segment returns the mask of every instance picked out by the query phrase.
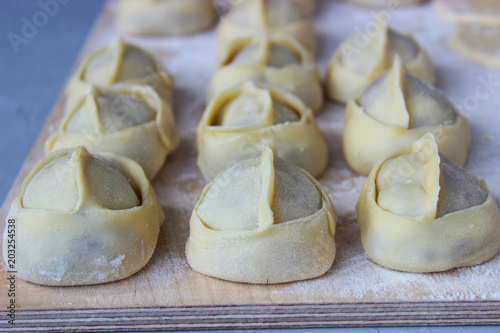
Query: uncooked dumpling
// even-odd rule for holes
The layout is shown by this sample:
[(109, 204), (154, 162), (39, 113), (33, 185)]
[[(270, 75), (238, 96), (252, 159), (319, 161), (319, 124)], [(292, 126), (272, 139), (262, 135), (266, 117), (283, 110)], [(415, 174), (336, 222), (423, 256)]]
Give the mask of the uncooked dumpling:
[(205, 176), (210, 179), (214, 178), (221, 172), (240, 161), (250, 158), (260, 156), (263, 148), (270, 144), (275, 146), (283, 159), (306, 170), (314, 176), (318, 176), (325, 169), (328, 158), (328, 151), (326, 143), (310, 109), (307, 109), (299, 98), (278, 88), (250, 83), (244, 84), (224, 91), (215, 97), (207, 107), (198, 126), (197, 138), (198, 160), (198, 165)]
[(67, 99), (65, 107), (67, 111), (73, 109), (78, 102), (93, 85), (104, 88), (109, 87), (115, 84), (129, 84), (148, 85), (154, 88), (167, 104), (172, 105), (172, 99), (173, 79), (156, 60), (154, 57), (145, 50), (137, 46), (124, 42), (120, 37), (106, 46), (89, 55), (70, 80), (65, 92)]
[(168, 154), (178, 146), (179, 138), (175, 128), (173, 112), (150, 86), (116, 85), (110, 88), (101, 88), (93, 87), (62, 120), (60, 127), (46, 142), (46, 151), (50, 152), (58, 149), (74, 147), (82, 145), (89, 149), (116, 152), (137, 161), (143, 168), (148, 179), (153, 179), (163, 165)]
[(215, 22), (217, 16), (213, 5), (212, 0), (121, 0), (118, 6), (116, 19), (117, 25), (120, 29), (126, 33), (136, 35), (179, 35), (190, 34), (207, 29)]
[(310, 14), (299, 4), (293, 0), (243, 0), (221, 19), (217, 29), (217, 46), (219, 55), (223, 55), (227, 53), (227, 49), (231, 42), (237, 39), (251, 37), (257, 34), (265, 33), (263, 34), (283, 33), (291, 35), (308, 50), (314, 54), (316, 50), (316, 45), (313, 22)]
[(376, 164), (362, 189), (357, 209), (364, 249), (373, 261), (383, 266), (397, 270), (413, 272), (427, 272), (442, 271), (457, 267), (477, 265), (494, 257), (500, 247), (500, 216), (495, 198), (490, 193), (485, 183), (439, 153), (437, 144), (432, 134), (428, 133), (418, 141), (384, 158)]
[(336, 219), (336, 214), (328, 196), (319, 183), (309, 174), (277, 157), (271, 148), (265, 147), (260, 157), (249, 159), (241, 162), (224, 172), (205, 188), (192, 214), (190, 222), (190, 234), (186, 246), (186, 256), (191, 267), (201, 273), (230, 281), (265, 284), (270, 283), (281, 283), (317, 277), (325, 273), (331, 266), (335, 256), (335, 247), (334, 238)]
[(427, 52), (410, 36), (403, 35), (389, 28), (387, 23), (381, 15), (375, 22), (377, 30), (369, 35), (360, 32), (351, 36), (341, 44), (331, 60), (327, 72), (326, 92), (331, 99), (341, 102), (346, 102), (350, 99), (359, 98), (370, 85), (376, 80), (388, 72), (398, 56), (408, 73), (432, 84), (435, 80), (433, 64)]
[(314, 112), (318, 112), (323, 104), (323, 93), (318, 70), (314, 62), (313, 56), (291, 36), (279, 33), (270, 35), (261, 34), (246, 38), (237, 39), (230, 43), (221, 61), (221, 66), (216, 72), (211, 80), (208, 98), (210, 99), (225, 90), (247, 81), (270, 84), (286, 90), (298, 96)]
[(418, 139), (428, 132), (433, 133), (442, 153), (458, 164), (463, 165), (466, 159), (470, 141), (470, 132), (467, 119), (460, 114), (448, 99), (444, 93), (420, 79), (405, 72), (402, 64), (397, 58), (390, 72), (371, 85), (358, 100), (350, 100), (347, 104), (343, 140), (344, 155), (350, 167), (359, 173), (367, 175), (371, 170), (374, 164), (384, 156)]
[[(19, 277), (27, 281), (45, 285), (65, 286), (104, 283), (125, 278), (140, 270), (149, 260), (155, 248), (160, 227), (164, 218), (162, 209), (153, 191), (140, 166), (133, 161), (118, 154), (100, 152), (91, 154), (81, 146), (74, 149), (65, 149), (49, 154), (37, 164), (25, 180), (22, 187), (20, 196), (14, 200), (8, 218), (16, 221), (16, 243), (23, 245), (16, 248), (16, 267)], [(7, 261), (7, 232), (4, 232), (3, 258)]]

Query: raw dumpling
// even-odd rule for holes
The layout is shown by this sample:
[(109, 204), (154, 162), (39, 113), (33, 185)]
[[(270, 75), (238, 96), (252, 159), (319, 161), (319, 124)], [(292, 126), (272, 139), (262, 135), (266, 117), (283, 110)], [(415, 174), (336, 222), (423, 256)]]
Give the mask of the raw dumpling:
[(360, 99), (348, 101), (347, 105), (343, 139), (344, 154), (350, 167), (359, 173), (367, 175), (371, 170), (374, 164), (384, 156), (413, 142), (428, 132), (433, 133), (439, 146), (441, 152), (456, 163), (464, 165), (470, 143), (470, 131), (467, 119), (460, 114), (442, 92), (416, 77), (405, 73), (401, 63), (397, 58), (390, 72), (369, 87)]
[(253, 36), (257, 33), (265, 33), (269, 34), (278, 32), (288, 34), (292, 36), (307, 49), (313, 53), (316, 51), (316, 44), (313, 24), (310, 13), (306, 12), (302, 6), (293, 0), (244, 0), (221, 19), (217, 29), (218, 37), (217, 46), (219, 55), (223, 55), (227, 53), (226, 49), (233, 40)]
[(370, 7), (379, 7), (398, 6), (394, 8), (396, 8), (400, 6), (411, 5), (416, 4), (420, 2), (423, 2), (423, 0), (396, 0), (398, 1), (390, 0), (349, 0), (349, 1), (358, 5)]
[(131, 84), (148, 85), (154, 88), (158, 93), (168, 104), (172, 105), (172, 99), (173, 79), (154, 58), (151, 54), (139, 47), (125, 42), (120, 38), (118, 38), (104, 48), (100, 49), (89, 55), (70, 80), (65, 92), (67, 98), (66, 105), (66, 111), (73, 109), (75, 105), (89, 89), (92, 84), (101, 87), (108, 87), (117, 83), (126, 84)]
[(106, 151), (110, 151), (124, 155), (138, 162), (143, 168), (148, 179), (153, 179), (164, 163), (168, 153), (174, 150), (179, 144), (179, 138), (175, 128), (173, 112), (170, 108), (150, 86), (116, 85), (109, 88), (101, 88), (93, 87), (62, 120), (60, 127), (47, 141), (45, 146), (47, 153), (62, 148), (70, 148), (82, 145), (88, 149)]
[[(117, 154), (100, 152), (93, 154), (88, 153), (82, 146), (75, 149), (65, 149), (49, 154), (35, 166), (24, 182), (19, 197), (14, 200), (8, 215), (8, 221), (15, 220), (16, 236), (16, 267), (19, 277), (27, 281), (45, 285), (68, 286), (103, 283), (125, 278), (140, 270), (149, 260), (155, 248), (160, 228), (164, 218), (163, 211), (151, 186), (139, 165), (133, 161)], [(8, 227), (5, 228), (3, 244), (3, 256), (7, 263), (7, 252)]]
[(290, 92), (301, 98), (303, 102), (315, 112), (319, 111), (323, 103), (323, 94), (319, 74), (312, 55), (299, 44), (293, 37), (283, 34), (276, 34), (270, 35), (260, 34), (252, 37), (238, 39), (231, 42), (222, 58), (221, 66), (213, 76), (210, 86), (209, 95), (210, 99), (222, 91), (247, 81), (266, 83), (277, 86)]
[(444, 19), (452, 23), (461, 24), (499, 25), (500, 25), (500, 2), (497, 0), (434, 0), (434, 8), (437, 14)]
[(118, 6), (116, 21), (118, 27), (125, 33), (136, 35), (175, 35), (190, 34), (207, 29), (216, 21), (216, 14), (215, 9), (211, 0), (121, 0)]
[(250, 82), (225, 91), (215, 97), (207, 107), (199, 124), (197, 136), (198, 164), (203, 174), (209, 179), (213, 179), (221, 172), (240, 161), (259, 156), (266, 145), (274, 145), (283, 159), (304, 169), (316, 177), (325, 169), (328, 158), (328, 151), (326, 143), (310, 109), (307, 109), (300, 99), (293, 95), (277, 88), (255, 84)]
[(384, 18), (380, 15), (375, 23), (377, 31), (371, 31), (371, 35), (361, 32), (353, 35), (343, 42), (332, 58), (328, 67), (326, 81), (326, 91), (329, 98), (341, 102), (360, 97), (367, 88), (377, 79), (387, 73), (398, 56), (403, 63), (408, 73), (432, 84), (435, 80), (434, 73), (434, 68), (430, 58), (426, 51), (410, 36), (403, 35), (389, 28)]
[(493, 67), (500, 68), (500, 2), (497, 0), (440, 0), (435, 2), (435, 9), (438, 15), (449, 22), (457, 24), (456, 30), (448, 39), (448, 43), (452, 50), (471, 60), (484, 65)]
[(192, 214), (190, 222), (190, 234), (186, 246), (186, 255), (190, 266), (198, 272), (211, 276), (231, 281), (264, 284), (269, 283), (281, 283), (317, 277), (325, 273), (332, 265), (335, 255), (334, 237), (336, 220), (336, 214), (328, 196), (319, 183), (307, 172), (290, 164), (279, 158), (270, 148), (265, 147), (261, 156), (243, 161), (224, 172), (205, 188)]
[(457, 267), (477, 265), (492, 258), (497, 253), (500, 246), (500, 216), (495, 198), (490, 193), (484, 181), (480, 181), (476, 177), (438, 153), (438, 147), (433, 136), (429, 133), (416, 142), (384, 158), (376, 164), (362, 189), (357, 208), (358, 217), (364, 249), (372, 260), (385, 267), (397, 270), (413, 272), (429, 272), (442, 271)]

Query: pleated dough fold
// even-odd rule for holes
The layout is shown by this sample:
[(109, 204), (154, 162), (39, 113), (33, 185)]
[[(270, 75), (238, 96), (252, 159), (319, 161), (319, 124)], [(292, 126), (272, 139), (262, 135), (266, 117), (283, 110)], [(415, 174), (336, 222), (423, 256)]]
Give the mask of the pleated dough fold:
[(318, 70), (315, 64), (313, 55), (295, 40), (292, 36), (281, 33), (269, 34), (257, 34), (251, 37), (236, 39), (230, 42), (222, 59), (220, 68), (216, 71), (211, 81), (208, 97), (210, 99), (225, 90), (247, 81), (264, 83), (276, 86), (292, 93), (299, 97), (314, 113), (318, 112), (323, 104), (323, 94)]
[(398, 56), (409, 73), (431, 84), (435, 81), (433, 64), (427, 52), (410, 36), (403, 35), (389, 28), (385, 19), (380, 15), (375, 22), (375, 30), (369, 30), (370, 34), (363, 32), (359, 32), (351, 36), (341, 44), (331, 59), (327, 70), (326, 87), (327, 96), (336, 101), (343, 102), (360, 97), (367, 88), (376, 80), (388, 72)]
[(168, 154), (178, 146), (179, 138), (175, 126), (173, 113), (171, 109), (150, 86), (119, 85), (108, 88), (100, 88), (93, 86), (87, 93), (63, 119), (59, 128), (47, 141), (45, 147), (47, 153), (62, 148), (71, 148), (81, 145), (92, 150), (110, 151), (121, 154), (138, 162), (143, 168), (148, 179), (153, 179), (163, 165)]

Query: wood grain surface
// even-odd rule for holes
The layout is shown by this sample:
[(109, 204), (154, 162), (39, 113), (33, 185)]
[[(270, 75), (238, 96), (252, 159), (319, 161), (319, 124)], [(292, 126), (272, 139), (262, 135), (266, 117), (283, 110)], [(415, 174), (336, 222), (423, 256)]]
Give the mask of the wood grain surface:
[[(174, 94), (176, 124), (181, 137), (181, 145), (169, 157), (153, 184), (166, 216), (155, 253), (146, 267), (136, 274), (124, 280), (100, 285), (75, 287), (48, 287), (17, 280), (18, 325), (12, 331), (33, 331), (37, 328), (48, 331), (104, 331), (192, 329), (313, 327), (478, 324), (500, 324), (500, 255), (480, 266), (457, 269), (442, 273), (424, 274), (403, 273), (386, 269), (371, 262), (363, 251), (354, 207), (365, 179), (349, 169), (342, 155), (341, 142), (344, 114), (344, 106), (328, 102), (317, 118), (329, 146), (330, 159), (326, 172), (318, 179), (329, 194), (339, 213), (336, 235), (337, 255), (334, 265), (325, 275), (317, 279), (277, 285), (251, 285), (228, 282), (204, 276), (189, 268), (184, 253), (190, 214), (204, 186), (208, 184), (197, 168), (194, 144), (197, 124), (204, 109), (208, 82), (217, 65), (215, 53), (215, 34), (213, 29), (190, 37), (125, 37), (127, 41), (139, 44), (152, 52), (176, 78)], [(453, 29), (434, 15), (430, 3), (419, 7), (401, 8), (389, 13), (391, 25), (403, 32), (411, 32), (428, 50), (436, 65), (438, 84), (470, 119), (472, 134), (472, 143), (466, 167), (481, 178), (485, 178), (495, 198), (500, 198), (500, 135), (498, 128), (500, 121), (500, 72), (471, 63), (448, 50), (443, 39)], [(364, 30), (374, 23), (374, 12), (340, 1), (319, 1), (315, 21), (319, 45), (318, 64), (323, 74), (331, 55), (342, 40), (357, 29)], [(18, 195), (22, 181), (32, 167), (44, 154), (43, 143), (56, 128), (63, 114), (64, 98), (61, 94), (0, 211), (1, 230), (13, 198)], [(119, 35), (114, 26), (116, 0), (107, 3), (88, 38), (75, 67), (90, 53)], [(5, 318), (7, 280), (1, 278), (0, 315)], [(2, 265), (0, 277), (7, 276), (6, 269)], [(6, 328), (6, 322), (1, 321), (0, 328)]]

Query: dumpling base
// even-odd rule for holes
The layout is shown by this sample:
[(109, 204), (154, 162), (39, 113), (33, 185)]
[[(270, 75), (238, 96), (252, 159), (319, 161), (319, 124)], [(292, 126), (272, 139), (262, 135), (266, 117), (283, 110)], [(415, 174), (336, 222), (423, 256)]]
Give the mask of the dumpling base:
[(407, 216), (397, 215), (381, 208), (377, 203), (377, 192), (375, 180), (382, 164), (399, 153), (395, 153), (377, 163), (363, 187), (356, 207), (361, 231), (362, 244), (370, 259), (381, 266), (400, 271), (419, 273), (445, 271), (453, 268), (476, 265), (484, 262), (495, 256), (500, 247), (500, 215), (496, 201), (488, 189), (485, 182), (481, 181), (481, 186), (488, 194), (486, 201), (479, 205), (450, 213), (434, 219), (424, 219)]

